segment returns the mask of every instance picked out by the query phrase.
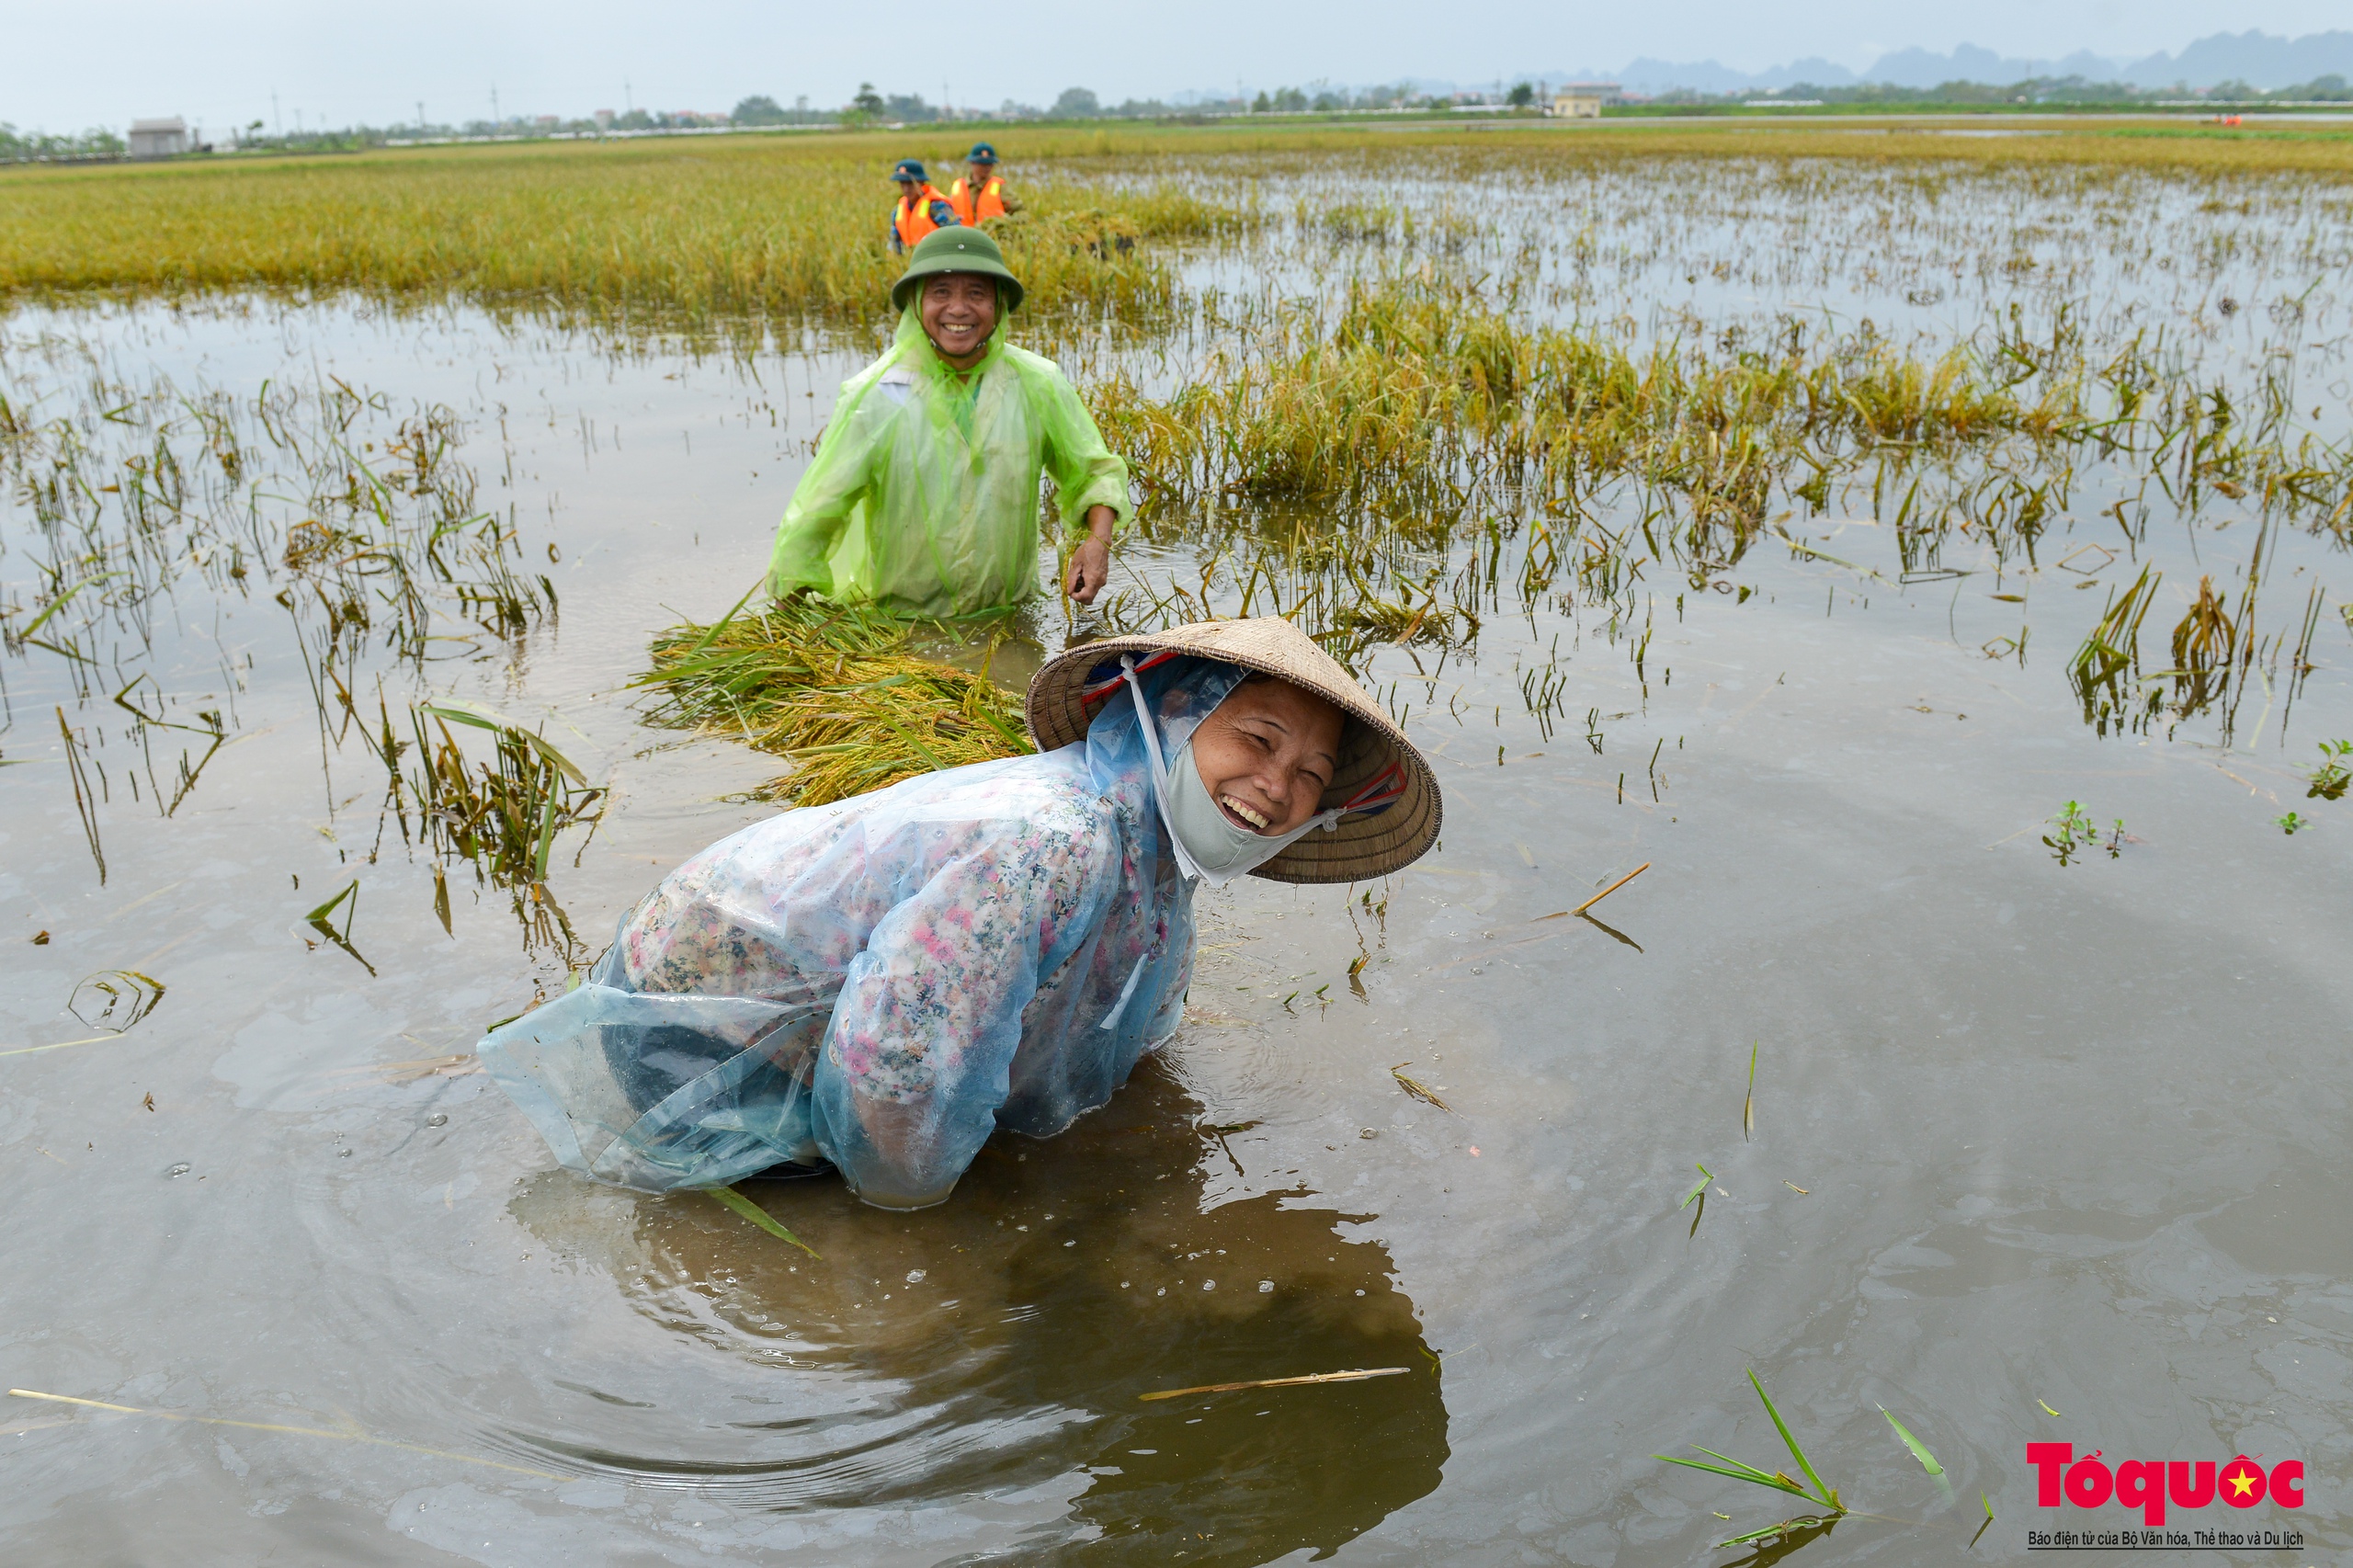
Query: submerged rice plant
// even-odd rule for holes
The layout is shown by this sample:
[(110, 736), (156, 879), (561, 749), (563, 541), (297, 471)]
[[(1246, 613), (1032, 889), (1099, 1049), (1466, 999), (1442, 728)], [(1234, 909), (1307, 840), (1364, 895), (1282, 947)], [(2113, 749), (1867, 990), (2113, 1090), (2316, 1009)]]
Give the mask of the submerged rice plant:
[(2132, 683), (2139, 668), (2138, 634), (2163, 575), (2146, 565), (2121, 596), (2112, 594), (2101, 618), (2079, 649), (2069, 667), (2069, 677), (2083, 706), (2085, 721), (2102, 735), (2143, 727), (2162, 700), (2155, 690), (2135, 691)]
[[(445, 404), (403, 405), (331, 375), (267, 382), (249, 396), (120, 369), (112, 355), (84, 341), (48, 336), (5, 346), (9, 391), (0, 401), (0, 480), (9, 503), (0, 543), (12, 580), (0, 586), (0, 653), (41, 665), (85, 710), (73, 723), (57, 709), (69, 783), (101, 883), (108, 878), (98, 819), (116, 782), (165, 818), (179, 813), (218, 752), (251, 732), (240, 708), (256, 646), (297, 657), (313, 705), (330, 815), (341, 806), (330, 778), (334, 756), (356, 737), (387, 771), (383, 823), (439, 860), (468, 859), (498, 886), (529, 889), (540, 904), (555, 835), (594, 818), (603, 794), (542, 738), (461, 700), (441, 699), (396, 726), (384, 678), (422, 679), (428, 658), (515, 644), (555, 615), (556, 591), (546, 575), (527, 573), (514, 519), (482, 506), (478, 474), (460, 454), (465, 424)], [(449, 725), (494, 731), (493, 762), (471, 763)], [(222, 611), (244, 621), (233, 644), (222, 636)], [(200, 607), (211, 610), (212, 636), (190, 635)], [(369, 676), (380, 687), (372, 720), (362, 702)], [(448, 921), (447, 885), (437, 867), (438, 912)], [(210, 657), (188, 660), (189, 643), (210, 642)], [(104, 756), (113, 743), (128, 744), (129, 759)]]
[(2211, 575), (2201, 575), (2197, 598), (2171, 634), (2175, 705), (2185, 718), (2203, 710), (2226, 692), (2241, 633), (2214, 588)]
[[(445, 698), (416, 703), (410, 712), (417, 769), (404, 775), (398, 762), (410, 744), (395, 739), (388, 713), (380, 713), (382, 734), (367, 738), (391, 769), (392, 805), (405, 840), (409, 831), (407, 810), (412, 801), (418, 813), (418, 835), (444, 858), (461, 858), (475, 863), (498, 885), (545, 884), (555, 835), (563, 828), (596, 820), (607, 790), (589, 784), (582, 771), (540, 733), (523, 728), (479, 703)], [(472, 765), (449, 726), (452, 723), (489, 732), (494, 737), (494, 761)]]
[[(2302, 487), (2273, 483), (2280, 506), (2333, 505), (2353, 468), (2347, 452), (2237, 437), (2196, 384), (2173, 377), (2154, 395), (2135, 383), (2128, 410), (2114, 385), (2123, 369), (2093, 365), (2080, 351), (2047, 353), (2016, 375), (1965, 345), (1922, 358), (1866, 326), (1845, 332), (1793, 326), (1777, 346), (1726, 354), (1701, 344), (1665, 342), (1632, 348), (1604, 333), (1529, 323), (1485, 281), (1427, 267), (1347, 282), (1328, 316), (1309, 308), (1268, 307), (1164, 397), (1116, 373), (1090, 390), (1097, 421), (1155, 495), (1347, 503), (1378, 493), (1386, 506), (1454, 510), (1501, 491), (1564, 501), (1602, 479), (1631, 478), (1677, 496), (1696, 525), (1755, 526), (1776, 486), (1820, 496), (1831, 463), (1846, 466), (1889, 448), (1944, 454), (2021, 441), (2038, 454), (2095, 441), (2106, 451), (2145, 443), (2154, 463), (2180, 451), (2185, 483), (2201, 474), (2241, 490), (2295, 472)], [(2026, 486), (1999, 497), (2030, 528), (2051, 509), (2048, 488)]]
[(245, 398), (217, 388), (183, 389), (163, 376), (131, 377), (89, 346), (50, 338), (6, 362), (15, 397), (0, 400), (0, 473), (28, 525), (11, 540), (34, 572), (32, 601), (0, 603), (0, 631), (11, 653), (31, 644), (88, 668), (98, 636), (109, 632), (152, 653), (158, 619), (180, 591), (241, 600), (261, 592), (315, 634), (316, 684), (337, 687), (336, 704), (350, 709), (348, 670), (370, 642), (414, 665), (451, 621), (509, 639), (554, 613), (557, 596), (548, 577), (525, 574), (512, 522), (480, 507), (476, 472), (458, 456), (463, 422), (445, 404), (400, 406), (325, 373), (308, 384), (273, 381)]
[(1816, 1512), (1733, 1537), (1717, 1544), (1722, 1548), (1779, 1538), (1793, 1539), (1802, 1533), (1827, 1528), (1847, 1512), (1836, 1488), (1824, 1483), (1751, 1369), (1747, 1376), (1804, 1480), (1800, 1481), (1779, 1470), (1770, 1472), (1694, 1444), (1699, 1451), (1720, 1462), (1712, 1463), (1665, 1455), (1652, 1456), (1662, 1461), (1741, 1480), (1789, 1494), (1814, 1506)]

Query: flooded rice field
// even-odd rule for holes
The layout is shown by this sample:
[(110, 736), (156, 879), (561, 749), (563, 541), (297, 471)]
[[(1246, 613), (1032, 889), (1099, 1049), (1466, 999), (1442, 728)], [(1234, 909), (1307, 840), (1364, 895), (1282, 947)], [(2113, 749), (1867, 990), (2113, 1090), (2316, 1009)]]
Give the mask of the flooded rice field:
[[(769, 812), (779, 756), (648, 722), (648, 646), (745, 595), (839, 383), (871, 349), (857, 331), (708, 343), (437, 308), (242, 298), (21, 308), (0, 319), (0, 1156), (12, 1184), (0, 1363), (17, 1396), (0, 1414), (0, 1540), (26, 1562), (1920, 1562), (2022, 1557), (2031, 1530), (2123, 1528), (2137, 1512), (2040, 1508), (2031, 1442), (2120, 1459), (2302, 1461), (2302, 1510), (2175, 1509), (2171, 1528), (2298, 1530), (2313, 1551), (2353, 1551), (2353, 1240), (2338, 1193), (2353, 1166), (2353, 801), (2352, 199), (2302, 180), (1660, 161), (1570, 178), (1426, 159), (1375, 172), (1212, 163), (1188, 177), (1256, 221), (1184, 254), (1165, 320), (1036, 322), (1136, 467), (1143, 511), (1102, 600), (923, 645), (1011, 686), (1073, 638), (1227, 613), (1289, 613), (1356, 669), (1436, 757), (1449, 808), (1440, 850), (1382, 885), (1212, 892), (1183, 1032), (1106, 1108), (1055, 1141), (995, 1140), (948, 1205), (909, 1215), (860, 1208), (835, 1183), (746, 1184), (813, 1256), (697, 1194), (654, 1199), (569, 1177), (471, 1057), (484, 1028), (560, 992), (670, 865)], [(1705, 1449), (1784, 1467), (1750, 1369), (1844, 1512), (1656, 1460)], [(1381, 1378), (1140, 1397), (1356, 1369)]]

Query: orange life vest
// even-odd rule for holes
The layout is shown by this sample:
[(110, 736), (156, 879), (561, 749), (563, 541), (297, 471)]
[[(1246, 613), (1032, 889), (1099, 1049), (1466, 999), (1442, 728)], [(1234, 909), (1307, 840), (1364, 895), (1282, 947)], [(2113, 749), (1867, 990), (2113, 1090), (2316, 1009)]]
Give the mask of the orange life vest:
[(1007, 213), (1002, 198), (1003, 180), (992, 176), (981, 187), (976, 198), (968, 190), (966, 179), (960, 177), (953, 183), (949, 199), (963, 223), (970, 226)]
[(941, 199), (938, 192), (926, 182), (913, 199), (902, 198), (897, 204), (893, 222), (902, 244), (910, 249), (940, 225), (933, 221), (930, 210), (931, 202)]

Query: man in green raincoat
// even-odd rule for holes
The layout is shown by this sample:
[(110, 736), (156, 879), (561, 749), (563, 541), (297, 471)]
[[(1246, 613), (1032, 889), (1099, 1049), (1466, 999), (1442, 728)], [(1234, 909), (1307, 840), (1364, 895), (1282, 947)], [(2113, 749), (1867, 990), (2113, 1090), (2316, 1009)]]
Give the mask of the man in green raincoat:
[(1091, 603), (1107, 581), (1111, 537), (1131, 513), (1126, 463), (1111, 452), (1068, 381), (1053, 362), (1005, 342), (1004, 322), (1024, 293), (994, 240), (975, 228), (938, 229), (918, 243), (891, 297), (901, 316), (892, 348), (845, 384), (832, 419), (782, 518), (770, 563), (769, 588), (779, 597), (804, 588), (838, 603), (870, 603), (902, 616), (945, 619), (1003, 611), (1038, 594), (1041, 474), (1052, 479), (1063, 525), (1079, 539), (1063, 585), (1081, 603)]

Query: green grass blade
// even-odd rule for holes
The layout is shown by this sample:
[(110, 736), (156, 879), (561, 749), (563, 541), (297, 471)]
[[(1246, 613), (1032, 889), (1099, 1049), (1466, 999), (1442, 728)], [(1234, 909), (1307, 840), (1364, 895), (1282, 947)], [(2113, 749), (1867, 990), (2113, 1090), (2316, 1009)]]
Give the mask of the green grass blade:
[(1753, 1369), (1749, 1368), (1748, 1376), (1791, 1455), (1815, 1489), (1816, 1499), (1834, 1509), (1838, 1507), (1830, 1490), (1815, 1471), (1778, 1412)]
[(1012, 747), (1029, 747), (1031, 744), (1025, 735), (1013, 730), (1006, 722), (983, 710), (978, 715), (981, 722), (995, 733)]
[[(1695, 1450), (1711, 1456), (1740, 1472), (1743, 1478), (1768, 1484), (1774, 1483), (1772, 1475), (1746, 1463), (1699, 1445), (1693, 1444)], [(1677, 1460), (1687, 1464), (1694, 1461)]]
[(814, 1259), (820, 1256), (789, 1229), (777, 1221), (763, 1209), (731, 1187), (704, 1189), (721, 1204), (770, 1234), (801, 1248)]
[(722, 651), (719, 653), (694, 657), (681, 656), (659, 668), (637, 676), (628, 683), (631, 687), (688, 680), (741, 664), (745, 655), (733, 651)]
[(558, 791), (551, 788), (546, 793), (533, 858), (533, 879), (544, 884), (555, 830)]
[(112, 570), (85, 578), (59, 595), (30, 621), (16, 634), (20, 641), (28, 639), (79, 593), (93, 584), (125, 574), (119, 570)]
[(1784, 1532), (1783, 1526), (1777, 1524), (1730, 1538), (1716, 1543), (1716, 1549), (1721, 1550), (1736, 1546), (1756, 1543), (1780, 1537)]
[(325, 924), (329, 915), (347, 900), (356, 893), (358, 883), (355, 878), (351, 882), (326, 901), (301, 917), (306, 922)]
[(466, 699), (445, 697), (417, 702), (414, 706), (418, 710), (438, 718), (494, 732), (514, 727), (505, 717), (484, 704)]
[(1768, 1540), (1793, 1536), (1797, 1531), (1825, 1528), (1832, 1520), (1815, 1517), (1799, 1517), (1717, 1542), (1717, 1549), (1759, 1542)]
[(767, 584), (766, 574), (721, 618), (710, 626), (688, 650), (689, 654), (699, 653), (719, 636), (756, 593)]
[(943, 762), (912, 733), (901, 725), (887, 719), (878, 719), (881, 724), (901, 738), (933, 771), (948, 771), (948, 765)]
[(1750, 1483), (1802, 1496), (1806, 1495), (1803, 1491), (1736, 1460), (1729, 1460), (1729, 1464), (1738, 1468), (1729, 1468), (1672, 1456), (1654, 1455), (1659, 1460)]
[(1753, 1042), (1746, 1093), (1744, 1103), (1743, 1123), (1745, 1138), (1752, 1135), (1755, 1128), (1754, 1105), (1754, 1085), (1758, 1051), (1761, 1041)]
[(525, 729), (485, 704), (467, 699), (446, 697), (415, 702), (416, 710), (435, 717), (496, 733), (508, 732), (517, 735), (577, 786), (585, 787), (587, 782), (584, 772), (543, 736)]
[(1745, 1477), (1776, 1489), (1791, 1492), (1800, 1495), (1805, 1495), (1802, 1488), (1781, 1471), (1767, 1472), (1747, 1463), (1695, 1444), (1695, 1449), (1736, 1467), (1746, 1473)]
[(1882, 1414), (1895, 1432), (1930, 1476), (1943, 1475), (1943, 1467), (1929, 1449), (1912, 1434), (1890, 1413), (1881, 1406)]
[(515, 733), (519, 735), (575, 786), (585, 788), (587, 783), (585, 774), (555, 747), (538, 733), (516, 728)]

